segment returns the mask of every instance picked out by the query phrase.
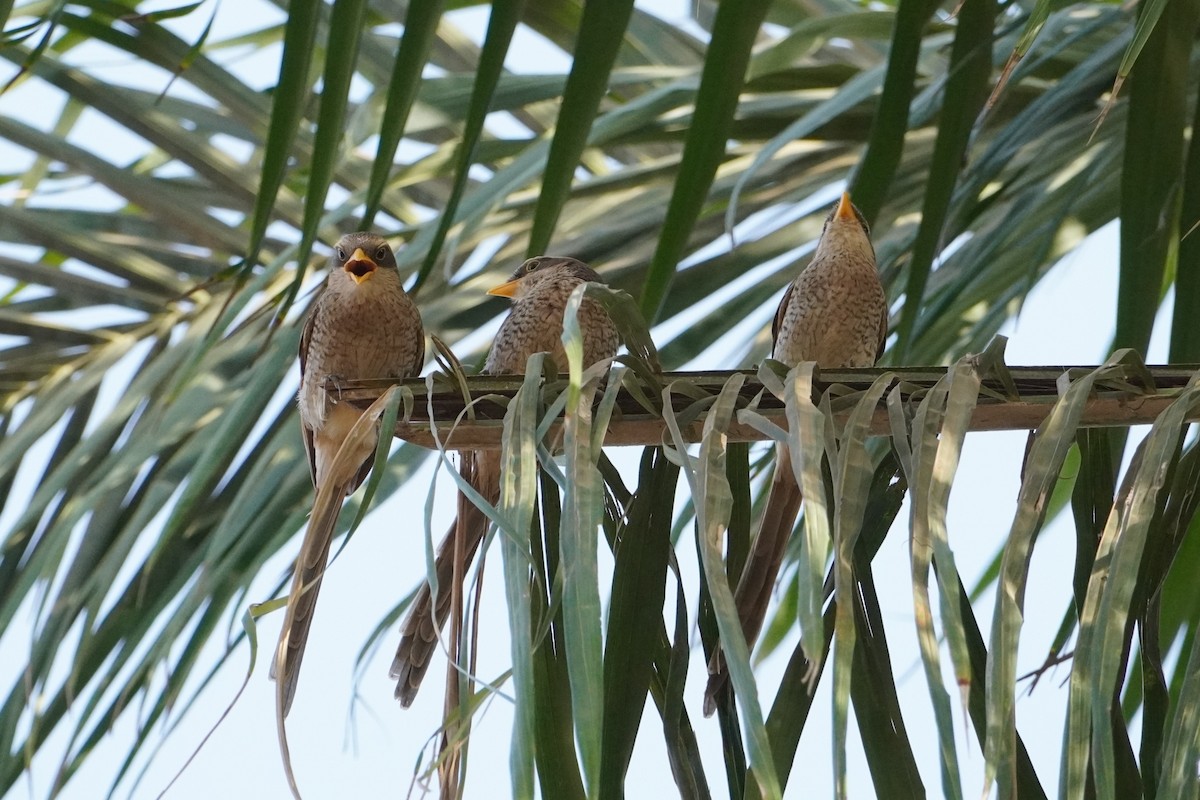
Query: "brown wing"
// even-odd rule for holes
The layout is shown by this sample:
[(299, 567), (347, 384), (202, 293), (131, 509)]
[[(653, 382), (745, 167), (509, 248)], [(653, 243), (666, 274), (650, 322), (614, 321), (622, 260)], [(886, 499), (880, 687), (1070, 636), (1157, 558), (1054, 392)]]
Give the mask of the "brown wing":
[[(318, 296), (312, 305), (305, 321), (300, 341), (299, 348), (300, 383), (302, 391), (306, 369), (307, 355), (317, 310), (322, 296)], [(316, 479), (315, 454), (312, 431), (302, 422), (301, 423), (303, 441), (310, 468), (310, 476), (314, 485), (316, 485)]]
[(883, 355), (885, 348), (886, 340), (888, 332), (888, 324), (889, 316), (886, 304), (882, 311), (880, 321), (880, 331), (879, 340), (876, 357), (876, 362)]
[(419, 376), (424, 364), (425, 347), (424, 344), (424, 332), (422, 328), (420, 335), (422, 340), (422, 346), (418, 348), (414, 361), (410, 368), (404, 377), (414, 377)]
[(794, 280), (788, 287), (780, 302), (773, 320), (772, 327), (772, 342), (773, 346), (777, 342), (780, 328), (792, 294), (797, 283)]

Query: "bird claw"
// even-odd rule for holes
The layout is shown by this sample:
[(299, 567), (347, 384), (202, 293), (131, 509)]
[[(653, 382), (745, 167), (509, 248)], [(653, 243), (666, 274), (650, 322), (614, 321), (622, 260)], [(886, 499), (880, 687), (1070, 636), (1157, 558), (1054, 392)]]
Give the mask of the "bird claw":
[(332, 386), (336, 393), (337, 398), (336, 402), (340, 402), (342, 400), (342, 396), (345, 380), (345, 379), (338, 375), (334, 375), (330, 374), (325, 376), (325, 384), (328, 392), (328, 387)]

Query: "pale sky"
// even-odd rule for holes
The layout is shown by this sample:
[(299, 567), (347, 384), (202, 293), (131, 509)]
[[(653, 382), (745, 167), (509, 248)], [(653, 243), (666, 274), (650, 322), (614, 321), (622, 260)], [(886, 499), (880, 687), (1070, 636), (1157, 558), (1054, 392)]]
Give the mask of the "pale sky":
[[(391, 630), (355, 685), (354, 666), (358, 652), (380, 619), (425, 573), (420, 517), (435, 462), (431, 459), (405, 489), (376, 508), (326, 575), (293, 710), (288, 721), (293, 763), (305, 798), (405, 797), (423, 747), (430, 745), (440, 720), (445, 657), (437, 657), (413, 709), (405, 711), (393, 700), (388, 668), (399, 634)], [(1006, 325), (1010, 365), (1099, 363), (1107, 353), (1115, 317), (1116, 227), (1110, 225), (1057, 267), (1032, 293), (1017, 323)], [(169, 794), (168, 798), (288, 798), (276, 742), (273, 685), (267, 679), (267, 659), (277, 637), (282, 612), (261, 620), (259, 661), (243, 696)], [(973, 433), (968, 437), (950, 506), (949, 533), (964, 583), (972, 587), (1003, 541), (1012, 518), (1026, 433)], [(936, 796), (940, 782), (935, 728), (915, 637), (908, 558), (906, 506), (874, 563), (899, 692), (927, 791)], [(1019, 667), (1021, 673), (1040, 665), (1070, 596), (1061, 565), (1074, 562), (1073, 531), (1065, 517), (1042, 533), (1033, 558)], [(156, 797), (233, 699), (249, 664), (245, 646), (231, 657), (196, 705), (158, 752), (132, 797)], [(1018, 724), (1046, 790), (1056, 788), (1064, 712), (1066, 667), (1018, 699)], [(479, 719), (471, 743), (467, 798), (498, 798), (508, 796), (508, 746), (512, 708), (497, 698)], [(787, 797), (828, 797), (832, 791), (831, 711), (828, 669), (800, 746)], [(627, 784), (629, 798), (676, 796), (661, 742), (661, 724), (650, 701)], [(508, 668), (509, 650), (498, 553), (493, 550), (485, 585), (480, 674), (490, 679)], [(126, 714), (119, 726), (92, 755), (62, 796), (89, 800), (110, 783), (134, 735), (136, 714)], [(726, 795), (717, 722), (699, 715), (706, 668), (696, 635), (685, 703), (702, 746), (714, 797)], [(982, 788), (982, 757), (974, 735), (955, 708), (964, 791), (973, 796)], [(61, 730), (43, 752), (30, 782), (19, 784), (9, 797), (44, 797), (56, 764), (49, 757), (67, 744)], [(0, 635), (0, 677), (8, 687), (26, 658), (29, 628)], [(265, 567), (248, 597), (262, 602), (296, 553), (299, 535)], [(865, 799), (874, 795), (851, 718), (850, 796)], [(768, 707), (792, 646), (790, 641), (757, 672), (764, 705)], [(687, 535), (678, 550), (694, 634), (697, 558)], [(41, 120), (54, 111), (16, 92), (0, 97), (0, 113)], [(439, 540), (453, 514), (453, 483), (444, 474), (438, 482), (433, 532)], [(116, 129), (97, 120), (90, 141), (102, 152), (127, 146)], [(1148, 362), (1165, 361), (1170, 298), (1149, 351)], [(710, 368), (729, 358), (746, 334), (738, 330), (711, 351)], [(685, 15), (685, 3), (661, 0), (639, 4), (671, 19)], [(639, 449), (627, 448), (612, 454), (629, 479), (635, 479)], [(227, 2), (219, 10), (217, 36), (244, 22)], [(975, 605), (982, 629), (989, 630), (994, 599), (991, 592)], [(292, 401), (299, 371), (294, 367), (274, 406)], [(477, 9), (455, 16), (470, 29), (486, 19)], [(25, 469), (14, 496), (28, 493), (35, 470)], [(108, 68), (125, 81), (133, 67), (115, 63)], [(213, 641), (203, 664), (213, 664), (223, 648)], [(1063, 324), (1064, 308), (1089, 308)], [(0, 520), (0, 532), (12, 523), (12, 505)], [(276, 53), (254, 56), (273, 65)], [(953, 692), (953, 675), (946, 671), (946, 686)], [(601, 569), (612, 567), (604, 551)], [(234, 626), (243, 609), (231, 611)], [(129, 782), (117, 796), (129, 796)]]

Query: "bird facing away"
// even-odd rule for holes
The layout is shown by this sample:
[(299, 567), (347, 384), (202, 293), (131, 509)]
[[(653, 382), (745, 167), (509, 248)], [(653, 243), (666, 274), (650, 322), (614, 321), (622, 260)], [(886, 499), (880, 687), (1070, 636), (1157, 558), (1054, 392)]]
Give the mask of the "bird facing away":
[[(777, 310), (772, 327), (773, 357), (791, 367), (803, 361), (814, 361), (824, 369), (872, 367), (882, 352), (887, 333), (888, 301), (878, 276), (868, 225), (846, 192), (828, 216), (811, 261), (787, 289)], [(792, 468), (789, 447), (779, 443), (774, 474), (758, 532), (735, 592), (735, 602), (748, 647), (752, 648), (766, 616), (766, 612), (802, 499)], [(710, 716), (715, 709), (717, 694), (726, 683), (727, 674), (718, 648), (710, 663), (710, 675), (705, 694), (704, 713)]]
[(360, 231), (342, 236), (330, 258), (328, 277), (305, 322), (299, 350), (301, 378), (298, 402), (303, 439), (315, 488), (334, 486), (329, 503), (315, 503), (294, 571), (288, 609), (271, 675), (281, 681), (284, 715), (290, 708), (320, 586), (342, 500), (364, 481), (372, 466), (375, 442), (364, 444), (349, 463), (353, 465), (334, 474), (334, 457), (362, 412), (348, 403), (339, 403), (336, 393), (326, 393), (326, 379), (398, 379), (418, 375), (424, 360), (424, 334), (419, 311), (403, 288), (393, 252), (383, 237)]
[[(524, 374), (528, 357), (539, 352), (548, 352), (561, 372), (568, 368), (562, 340), (563, 318), (569, 296), (576, 287), (585, 282), (601, 282), (600, 276), (586, 264), (571, 258), (540, 257), (526, 260), (515, 272), (510, 280), (487, 293), (513, 298), (513, 306), (497, 333), (484, 368), (484, 374)], [(435, 566), (439, 593), (434, 604), (428, 582), (422, 585), (401, 627), (402, 637), (389, 674), (397, 680), (395, 695), (406, 709), (412, 704), (436, 647), (439, 633), (450, 613), (453, 590), (461, 585), (467, 569), (488, 529), (488, 518), (461, 492), (458, 497), (458, 516), (439, 546)], [(586, 297), (577, 312), (583, 340), (583, 367), (613, 358), (620, 344), (618, 332), (602, 306)], [(493, 506), (499, 501), (500, 455), (497, 450), (463, 452), (459, 473)]]

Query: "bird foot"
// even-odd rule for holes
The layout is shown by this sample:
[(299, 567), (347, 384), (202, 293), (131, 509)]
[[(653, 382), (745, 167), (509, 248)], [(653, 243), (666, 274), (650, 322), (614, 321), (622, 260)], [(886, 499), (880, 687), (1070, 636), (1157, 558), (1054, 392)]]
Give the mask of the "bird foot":
[(327, 394), (331, 386), (336, 393), (336, 402), (341, 402), (345, 380), (342, 376), (330, 374), (325, 376), (325, 386)]

